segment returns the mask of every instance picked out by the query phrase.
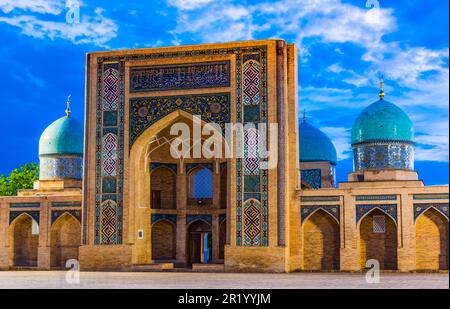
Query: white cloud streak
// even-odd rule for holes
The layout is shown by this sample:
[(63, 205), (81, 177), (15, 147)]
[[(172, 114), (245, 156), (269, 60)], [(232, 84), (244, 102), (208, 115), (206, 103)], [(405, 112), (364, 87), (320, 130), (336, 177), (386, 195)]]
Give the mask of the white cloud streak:
[[(10, 16), (6, 16), (0, 17), (0, 23), (4, 23), (21, 29), (21, 34), (38, 39), (48, 39), (52, 40), (61, 39), (70, 41), (75, 44), (94, 44), (99, 46), (103, 46), (112, 39), (117, 36), (118, 26), (114, 21), (104, 16), (102, 8), (96, 8), (93, 15), (81, 14), (81, 22), (69, 24), (65, 20), (65, 11), (61, 11), (59, 6), (57, 6), (55, 0), (55, 6), (40, 6), (38, 0), (36, 6), (26, 6), (24, 1), (19, 1), (15, 8), (19, 9), (28, 10), (38, 13), (48, 13), (57, 15), (61, 15), (61, 21), (58, 21), (46, 19), (44, 15), (21, 14)], [(9, 9), (12, 7), (6, 7)]]

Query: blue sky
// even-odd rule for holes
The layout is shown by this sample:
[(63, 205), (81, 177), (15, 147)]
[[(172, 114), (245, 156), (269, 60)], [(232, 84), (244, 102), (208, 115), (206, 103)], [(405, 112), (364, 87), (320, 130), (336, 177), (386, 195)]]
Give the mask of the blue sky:
[(343, 180), (351, 169), (350, 130), (353, 121), (362, 109), (377, 99), (378, 76), (383, 72), (386, 80), (386, 99), (402, 107), (415, 123), (416, 137), (416, 168), (426, 184), (448, 184), (449, 160), (448, 136), (449, 132), (449, 30), (448, 1), (436, 0), (380, 1), (308, 0), (238, 0), (86, 0), (80, 1), (81, 24), (66, 23), (66, 0), (0, 0), (0, 65), (3, 72), (0, 76), (0, 129), (3, 137), (0, 142), (0, 173), (7, 173), (19, 164), (38, 161), (37, 153), (39, 136), (47, 125), (64, 114), (66, 95), (72, 94), (74, 116), (83, 120), (85, 52), (109, 49), (135, 48), (269, 38), (282, 38), (299, 46), (299, 110), (307, 109), (310, 122), (328, 134), (339, 152), (338, 179)]

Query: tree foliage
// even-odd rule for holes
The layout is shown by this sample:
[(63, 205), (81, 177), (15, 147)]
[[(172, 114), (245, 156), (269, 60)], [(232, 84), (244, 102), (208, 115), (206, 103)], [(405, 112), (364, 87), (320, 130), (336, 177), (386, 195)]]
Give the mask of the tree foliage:
[(1, 175), (0, 173), (0, 196), (12, 196), (17, 195), (17, 190), (22, 189), (32, 189), (34, 181), (39, 180), (39, 165), (35, 163), (27, 163), (29, 164), (21, 165), (12, 171), (9, 176)]

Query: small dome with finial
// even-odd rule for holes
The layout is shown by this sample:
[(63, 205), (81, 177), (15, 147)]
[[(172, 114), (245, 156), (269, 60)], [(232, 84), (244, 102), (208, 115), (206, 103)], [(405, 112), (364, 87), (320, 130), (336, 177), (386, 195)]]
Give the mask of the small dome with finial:
[(355, 144), (365, 142), (388, 141), (399, 141), (414, 142), (414, 134), (413, 123), (405, 112), (396, 105), (385, 100), (384, 85), (383, 79), (380, 81), (380, 87), (379, 100), (365, 108), (360, 114), (355, 121), (352, 128), (352, 144)]
[(59, 118), (47, 127), (41, 135), (39, 143), (39, 155), (57, 155), (61, 154), (70, 155), (83, 155), (83, 125), (74, 118), (70, 116), (70, 95), (67, 101), (66, 116)]
[(336, 150), (332, 142), (328, 137), (328, 136), (321, 131), (310, 124), (306, 120), (306, 114), (304, 111), (303, 121), (299, 125), (299, 156), (300, 162), (313, 162), (326, 161), (336, 165), (337, 161), (337, 155)]

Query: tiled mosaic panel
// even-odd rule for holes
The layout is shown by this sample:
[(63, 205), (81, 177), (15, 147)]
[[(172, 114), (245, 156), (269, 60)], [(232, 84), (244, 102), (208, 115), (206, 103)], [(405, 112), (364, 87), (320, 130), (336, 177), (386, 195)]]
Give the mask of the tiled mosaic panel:
[(40, 203), (12, 203), (8, 205), (10, 206), (8, 207), (13, 208), (38, 208), (40, 207)]
[(178, 169), (178, 168), (177, 164), (169, 163), (161, 163), (153, 162), (151, 163), (150, 164), (150, 172), (152, 172), (157, 169), (163, 167), (161, 168), (166, 168), (173, 171), (176, 176)]
[(395, 169), (403, 169), (414, 170), (414, 150), (413, 145), (404, 143), (369, 143), (367, 144), (354, 145), (353, 150), (355, 170), (380, 169), (388, 168)]
[(123, 106), (123, 91), (124, 68), (123, 63), (99, 63), (98, 82), (97, 118), (96, 137), (97, 148), (96, 155), (95, 210), (95, 219), (94, 240), (95, 244), (122, 244), (122, 202), (123, 197), (122, 193), (123, 187), (123, 117), (124, 113)]
[(151, 224), (153, 224), (161, 220), (166, 220), (176, 225), (177, 221), (177, 215), (175, 214), (152, 214), (151, 217)]
[(194, 169), (197, 168), (205, 168), (211, 171), (212, 172), (214, 172), (213, 164), (209, 163), (187, 163), (185, 169), (186, 169), (186, 173), (188, 173)]
[(397, 195), (357, 195), (355, 198), (356, 201), (378, 201), (393, 200), (397, 200)]
[(17, 218), (21, 215), (23, 214), (27, 214), (28, 215), (32, 218), (39, 224), (40, 220), (40, 212), (38, 211), (10, 211), (9, 218), (9, 224), (10, 224)]
[(358, 223), (362, 217), (363, 217), (374, 209), (377, 208), (381, 210), (394, 219), (395, 222), (397, 222), (397, 205), (395, 204), (367, 204), (363, 205), (356, 205), (356, 223)]
[(116, 134), (110, 132), (103, 136), (103, 146), (102, 144), (103, 153), (102, 172), (103, 176), (110, 176), (114, 177), (117, 176), (117, 158), (118, 142), (118, 138)]
[(421, 200), (444, 199), (449, 199), (449, 195), (448, 193), (446, 194), (414, 194), (413, 197), (414, 200)]
[[(260, 170), (259, 134), (257, 122), (266, 122), (267, 110), (266, 96), (267, 88), (265, 77), (266, 71), (266, 64), (265, 53), (252, 53), (242, 55), (243, 70), (242, 77), (243, 83), (242, 88), (238, 93), (238, 102), (242, 101), (244, 103), (237, 107), (242, 109), (243, 119), (239, 112), (237, 122), (245, 122), (249, 127), (244, 128), (244, 153), (243, 160), (237, 162), (238, 166), (238, 178), (243, 174), (243, 187), (241, 182), (237, 187), (237, 197), (238, 203), (236, 212), (237, 228), (237, 246), (268, 246), (268, 221), (267, 170)], [(242, 92), (242, 98), (239, 96)]]
[[(246, 105), (246, 112), (252, 106), (256, 106), (253, 111), (246, 113), (246, 119), (252, 118), (251, 122), (263, 122), (267, 124), (267, 46), (251, 46), (247, 47), (232, 47), (217, 49), (193, 50), (189, 51), (159, 52), (147, 54), (130, 54), (119, 57), (98, 57), (98, 74), (97, 127), (96, 126), (97, 140), (95, 183), (95, 243), (100, 244), (100, 209), (101, 203), (109, 198), (116, 201), (119, 221), (117, 225), (117, 235), (118, 243), (122, 243), (122, 212), (123, 202), (122, 198), (123, 184), (123, 137), (124, 115), (123, 107), (124, 89), (124, 62), (129, 61), (168, 59), (176, 59), (181, 61), (186, 57), (225, 55), (232, 55), (236, 57), (235, 68), (235, 84), (231, 85), (236, 92), (236, 117), (234, 121), (238, 123), (244, 123), (243, 86), (243, 63), (252, 60), (257, 61), (260, 66), (260, 105)], [(118, 137), (118, 157), (116, 189), (117, 194), (102, 193), (102, 152), (101, 148), (103, 134), (112, 132), (111, 128), (115, 129)], [(244, 194), (243, 167), (243, 159), (236, 158), (236, 221), (237, 245), (242, 245), (242, 211)], [(259, 193), (261, 204), (261, 213), (262, 245), (268, 245), (268, 174), (266, 170), (262, 170), (260, 174), (261, 189)], [(87, 243), (86, 234), (86, 225), (84, 225), (83, 242)], [(106, 88), (104, 85), (104, 72), (108, 79)], [(83, 207), (87, 209), (88, 201), (85, 200)], [(130, 124), (134, 116), (130, 115)], [(82, 219), (87, 223), (87, 217)], [(146, 111), (141, 109), (142, 114)], [(222, 113), (222, 116), (229, 116)], [(252, 93), (248, 91), (246, 95)]]
[(243, 208), (243, 215), (244, 219), (243, 226), (244, 226), (243, 231), (244, 244), (247, 246), (261, 246), (261, 232), (262, 228), (261, 223), (261, 219), (262, 215), (261, 210), (261, 206), (259, 201), (252, 199), (245, 201)]
[(321, 202), (336, 201), (340, 201), (340, 196), (302, 196), (301, 198), (301, 202)]
[(189, 224), (197, 220), (202, 220), (206, 222), (211, 225), (212, 225), (212, 216), (210, 215), (204, 215), (198, 214), (196, 215), (187, 215), (186, 218), (186, 224)]
[(132, 68), (130, 72), (130, 91), (133, 92), (165, 90), (194, 89), (203, 88), (226, 87), (230, 86), (230, 61), (217, 62), (169, 65), (161, 66), (156, 66), (141, 68)]
[(81, 210), (53, 210), (51, 214), (51, 220), (52, 224), (59, 218), (66, 213), (70, 214), (71, 215), (81, 223)]
[(318, 189), (322, 187), (321, 173), (321, 169), (310, 169), (306, 170), (301, 170), (301, 180), (305, 182), (310, 185), (312, 189)]
[(260, 171), (260, 161), (258, 139), (258, 130), (255, 128), (251, 128), (244, 131), (244, 171), (245, 175), (259, 175)]
[(448, 218), (449, 218), (449, 203), (417, 203), (413, 205), (414, 209), (414, 221), (423, 213), (429, 209), (430, 208), (434, 208), (436, 209)]
[(72, 179), (81, 180), (83, 171), (83, 160), (81, 156), (40, 156), (40, 180), (65, 179)]
[(230, 94), (206, 94), (204, 95), (187, 95), (159, 97), (135, 98), (130, 100), (130, 145), (148, 128), (159, 120), (177, 110), (181, 110), (193, 115), (201, 115), (203, 121), (210, 123), (215, 123), (220, 125), (223, 133), (225, 130), (225, 124), (230, 122)]
[(96, 213), (96, 218), (98, 215), (100, 225), (100, 229), (95, 231), (95, 238), (99, 244), (120, 244), (119, 240), (122, 236), (121, 231), (121, 224), (122, 216), (121, 211), (118, 207), (116, 201), (109, 199), (101, 203), (100, 209)]
[(261, 92), (261, 82), (260, 71), (261, 67), (258, 61), (250, 60), (244, 63), (244, 72), (243, 76), (244, 84), (243, 82), (244, 98), (244, 105), (259, 105), (261, 97), (260, 90)]
[(338, 221), (336, 222), (340, 222), (340, 206), (338, 205), (312, 205), (310, 206), (301, 206), (301, 223), (302, 223), (313, 213), (320, 209), (328, 213), (332, 216)]

